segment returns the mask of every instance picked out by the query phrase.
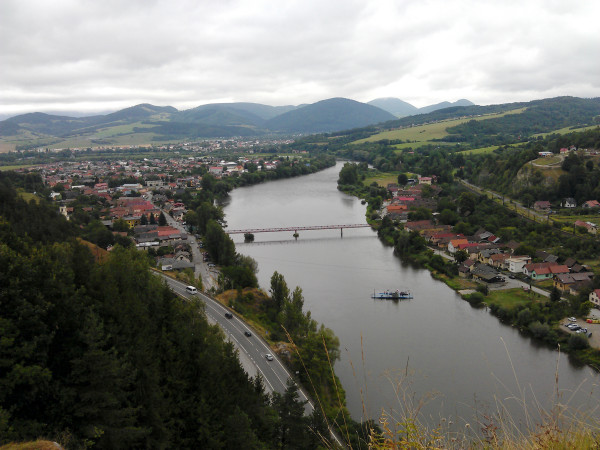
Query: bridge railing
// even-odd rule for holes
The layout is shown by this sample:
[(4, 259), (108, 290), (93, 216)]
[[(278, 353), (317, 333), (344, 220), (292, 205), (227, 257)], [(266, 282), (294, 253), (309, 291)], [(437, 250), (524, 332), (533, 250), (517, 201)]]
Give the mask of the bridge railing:
[(228, 230), (224, 230), (228, 234), (256, 233), (271, 232), (299, 231), (316, 230), (336, 229), (365, 228), (371, 226), (368, 224), (341, 224), (337, 225), (332, 225), (310, 226), (290, 226), (286, 227), (266, 228), (246, 229)]

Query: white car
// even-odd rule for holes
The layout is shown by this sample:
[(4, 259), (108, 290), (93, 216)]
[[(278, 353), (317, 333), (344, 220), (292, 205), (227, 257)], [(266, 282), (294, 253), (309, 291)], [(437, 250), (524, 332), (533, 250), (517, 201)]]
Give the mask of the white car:
[(274, 359), (272, 354), (266, 354), (265, 357), (268, 361), (273, 361), (273, 359)]
[(576, 318), (574, 317), (570, 317), (569, 316), (568, 321), (572, 322), (576, 322)]

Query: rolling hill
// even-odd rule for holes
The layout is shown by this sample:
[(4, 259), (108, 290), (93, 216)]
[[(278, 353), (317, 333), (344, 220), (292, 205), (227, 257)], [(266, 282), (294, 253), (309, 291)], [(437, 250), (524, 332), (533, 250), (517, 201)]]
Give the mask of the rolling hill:
[(379, 98), (368, 102), (369, 105), (375, 106), (388, 112), (392, 114), (397, 117), (403, 117), (412, 115), (419, 114), (419, 109), (411, 104), (396, 98), (386, 97), (388, 98)]
[(284, 133), (303, 133), (330, 132), (366, 126), (395, 119), (393, 115), (377, 107), (344, 98), (333, 98), (314, 103), (282, 114), (266, 122), (266, 126), (269, 130)]
[[(208, 104), (182, 111), (169, 106), (142, 104), (108, 114), (83, 117), (74, 117), (36, 112), (16, 116), (0, 122), (0, 147), (5, 150), (44, 147), (60, 148), (89, 147), (100, 145), (137, 145), (158, 142), (170, 142), (193, 139), (246, 136), (305, 134), (337, 132), (366, 127), (360, 138), (381, 132), (367, 140), (396, 139), (415, 141), (430, 141), (424, 132), (418, 139), (399, 135), (395, 130), (433, 123), (443, 128), (443, 136), (436, 136), (435, 140), (449, 143), (468, 142), (483, 147), (520, 141), (538, 133), (546, 133), (567, 127), (596, 125), (600, 119), (600, 99), (584, 99), (570, 96), (526, 102), (484, 106), (452, 106), (424, 114), (419, 113), (399, 119), (387, 111), (375, 106), (344, 98), (334, 98), (307, 105), (277, 107), (253, 103), (222, 103)], [(411, 105), (396, 99), (389, 98), (371, 102), (401, 112), (401, 108), (410, 109)], [(444, 102), (433, 106), (442, 107), (451, 104)], [(466, 99), (454, 103), (471, 104)], [(457, 120), (461, 122), (439, 123)]]
[(454, 102), (450, 102), (446, 101), (439, 103), (419, 108), (416, 107), (411, 104), (399, 99), (390, 97), (386, 98), (377, 98), (367, 103), (389, 112), (399, 118), (420, 114), (425, 114), (442, 109), (460, 106), (473, 106), (474, 104), (470, 101), (465, 99), (461, 99)]

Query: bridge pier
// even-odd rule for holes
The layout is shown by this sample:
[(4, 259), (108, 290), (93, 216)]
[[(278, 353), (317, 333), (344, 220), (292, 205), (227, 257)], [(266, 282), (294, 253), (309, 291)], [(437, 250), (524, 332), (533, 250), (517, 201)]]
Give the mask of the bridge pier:
[(340, 228), (341, 237), (343, 237), (343, 228)]

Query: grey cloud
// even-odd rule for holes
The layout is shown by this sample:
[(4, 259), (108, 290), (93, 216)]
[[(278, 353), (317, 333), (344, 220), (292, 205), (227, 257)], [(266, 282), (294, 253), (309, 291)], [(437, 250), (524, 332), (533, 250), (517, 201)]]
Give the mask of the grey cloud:
[(482, 2), (473, 0), (382, 1), (289, 1), (173, 1), (5, 0), (1, 2), (0, 58), (3, 62), (0, 85), (3, 102), (0, 113), (20, 107), (59, 105), (71, 110), (75, 104), (106, 111), (108, 105), (129, 105), (141, 101), (188, 106), (215, 101), (253, 101), (274, 104), (297, 104), (340, 95), (365, 101), (374, 96), (392, 96), (429, 103), (465, 97), (479, 103), (511, 101), (518, 95), (537, 99), (551, 92), (591, 96), (600, 94), (600, 38), (593, 23), (600, 13), (595, 1), (573, 0), (566, 7), (564, 2), (500, 0)]

